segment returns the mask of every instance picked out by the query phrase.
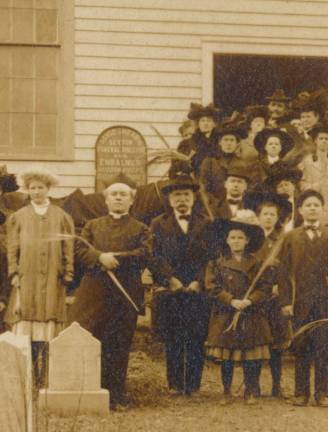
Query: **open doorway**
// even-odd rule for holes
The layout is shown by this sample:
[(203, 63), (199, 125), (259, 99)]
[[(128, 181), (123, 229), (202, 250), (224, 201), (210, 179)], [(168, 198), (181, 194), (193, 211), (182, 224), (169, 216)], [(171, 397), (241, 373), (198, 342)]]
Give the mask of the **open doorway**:
[(250, 55), (228, 54), (214, 54), (213, 64), (214, 72), (214, 101), (215, 105), (223, 109), (226, 115), (235, 110), (241, 111), (246, 105), (261, 104), (265, 103), (265, 97), (272, 95), (273, 91), (277, 89), (283, 89), (288, 96), (294, 97), (299, 93), (303, 91), (307, 91), (311, 92), (321, 87), (328, 87), (328, 58), (322, 57), (287, 56), (271, 55)]

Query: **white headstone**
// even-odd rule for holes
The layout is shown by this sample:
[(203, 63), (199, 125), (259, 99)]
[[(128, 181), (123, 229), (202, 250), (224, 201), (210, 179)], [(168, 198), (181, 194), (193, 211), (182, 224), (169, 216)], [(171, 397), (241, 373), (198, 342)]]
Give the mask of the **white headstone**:
[[(31, 346), (30, 336), (16, 335), (13, 333), (8, 331), (0, 335), (1, 355), (0, 364), (2, 372), (5, 364), (5, 371), (10, 369), (12, 374), (15, 374), (13, 365), (11, 364), (9, 359), (13, 357), (13, 349), (18, 353), (16, 357), (23, 360), (17, 360), (16, 366), (17, 372), (23, 366), (23, 377), (19, 371), (21, 378), (21, 383), (24, 383), (24, 403), (25, 417), (21, 417), (26, 421), (25, 429), (22, 429), (23, 431), (32, 432), (33, 413), (32, 412), (33, 403), (32, 396), (32, 369)], [(6, 357), (5, 352), (3, 347), (8, 350), (8, 346), (11, 347), (10, 352), (3, 362), (2, 357)], [(0, 408), (3, 411), (2, 396), (3, 398), (2, 385), (1, 383), (0, 388), (1, 399)], [(19, 404), (17, 402), (17, 408), (20, 412)], [(0, 419), (0, 424), (2, 427), (2, 419)], [(7, 429), (1, 427), (1, 430), (7, 430)], [(17, 394), (17, 400), (20, 398)], [(8, 431), (12, 431), (9, 427)], [(14, 432), (17, 429), (12, 429)], [(21, 431), (18, 428), (17, 431)], [(2, 383), (2, 378), (0, 378)], [(18, 385), (16, 381), (16, 386)]]
[(109, 408), (109, 394), (107, 390), (101, 389), (101, 346), (100, 342), (78, 324), (74, 322), (49, 343), (49, 388), (40, 390), (39, 401), (39, 407), (53, 412), (68, 413), (72, 412), (106, 414)]
[(27, 417), (25, 399), (26, 373), (26, 357), (21, 353), (20, 349), (13, 346), (6, 342), (0, 342), (0, 422), (2, 430), (10, 432), (26, 432), (27, 428)]

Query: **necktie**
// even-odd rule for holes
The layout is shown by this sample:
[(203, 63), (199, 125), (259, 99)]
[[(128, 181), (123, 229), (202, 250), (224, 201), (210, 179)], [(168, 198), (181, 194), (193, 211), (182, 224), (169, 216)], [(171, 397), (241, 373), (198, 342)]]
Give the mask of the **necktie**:
[(183, 215), (179, 215), (179, 220), (184, 220), (189, 222), (191, 217), (190, 215), (186, 215), (182, 214)]
[(320, 231), (319, 226), (310, 224), (305, 226), (306, 230), (312, 231), (311, 232), (313, 236), (313, 239), (318, 238), (320, 235)]

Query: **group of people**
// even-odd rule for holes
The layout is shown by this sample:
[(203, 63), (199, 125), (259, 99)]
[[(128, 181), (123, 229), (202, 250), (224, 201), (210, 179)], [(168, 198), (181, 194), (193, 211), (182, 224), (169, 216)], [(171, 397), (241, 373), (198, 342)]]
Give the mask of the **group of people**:
[[(245, 400), (248, 405), (256, 403), (261, 395), (260, 378), (263, 360), (269, 361), (272, 378), (272, 397), (281, 397), (282, 352), (291, 346), (295, 356), (295, 405), (306, 406), (310, 398), (310, 368), (313, 361), (315, 368), (314, 398), (318, 406), (327, 407), (328, 341), (328, 233), (325, 203), (328, 194), (325, 188), (328, 151), (328, 130), (317, 107), (299, 104), (297, 117), (294, 111), (289, 123), (290, 101), (284, 92), (278, 90), (268, 100), (268, 106), (247, 107), (246, 113), (218, 122), (218, 109), (192, 104), (189, 117), (195, 130), (183, 139), (178, 148), (184, 158), (173, 160), (169, 178), (156, 189), (164, 202), (162, 214), (152, 219), (149, 227), (130, 214), (138, 187), (123, 172), (109, 181), (103, 194), (108, 214), (89, 220), (84, 226), (80, 235), (76, 235), (72, 217), (49, 199), (49, 192), (59, 179), (42, 169), (23, 172), (21, 178), (29, 199), (22, 208), (12, 212), (4, 223), (0, 246), (2, 285), (0, 308), (7, 325), (14, 333), (31, 335), (35, 382), (38, 387), (46, 386), (47, 344), (70, 322), (77, 321), (102, 342), (102, 386), (110, 391), (111, 409), (123, 409), (127, 405), (125, 384), (130, 351), (138, 315), (142, 311), (144, 300), (143, 272), (147, 267), (152, 276), (152, 323), (154, 332), (165, 345), (168, 390), (175, 395), (191, 395), (200, 389), (205, 356), (220, 364), (224, 391), (220, 404), (225, 405), (233, 401), (231, 390), (235, 363), (241, 362), (244, 374)], [(0, 184), (4, 196), (17, 189), (14, 176), (2, 174)], [(185, 133), (185, 123), (180, 132)]]

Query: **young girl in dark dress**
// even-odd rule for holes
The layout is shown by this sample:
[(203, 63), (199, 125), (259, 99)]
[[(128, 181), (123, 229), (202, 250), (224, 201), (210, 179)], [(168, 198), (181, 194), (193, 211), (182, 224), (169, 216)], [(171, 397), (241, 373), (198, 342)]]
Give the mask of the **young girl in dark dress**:
[[(255, 285), (254, 289), (247, 295), (246, 294), (262, 263), (257, 260), (253, 254), (262, 246), (264, 239), (263, 229), (254, 224), (250, 224), (237, 220), (222, 220), (220, 224), (220, 236), (223, 232), (227, 250), (218, 258), (209, 262), (206, 273), (206, 286), (213, 298), (213, 304), (209, 327), (207, 346), (209, 355), (221, 360), (221, 371), (224, 394), (221, 404), (226, 404), (232, 401), (231, 388), (235, 362), (240, 361), (243, 367), (245, 387), (245, 400), (247, 404), (254, 404), (260, 395), (260, 389), (259, 380), (262, 361), (270, 358), (270, 351), (271, 335), (269, 325), (261, 309), (261, 304), (267, 297), (272, 288), (271, 280), (265, 273)], [(235, 330), (225, 331), (231, 323), (236, 313), (240, 313), (239, 321)]]

